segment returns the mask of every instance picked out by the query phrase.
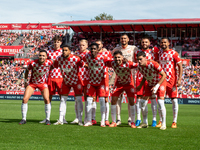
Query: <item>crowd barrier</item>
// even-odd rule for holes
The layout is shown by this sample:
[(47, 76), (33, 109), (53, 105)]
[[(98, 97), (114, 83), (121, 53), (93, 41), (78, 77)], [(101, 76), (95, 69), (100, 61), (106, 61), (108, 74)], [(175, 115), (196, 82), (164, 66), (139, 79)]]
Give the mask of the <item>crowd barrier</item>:
[[(24, 92), (18, 91), (20, 92), (16, 91), (0, 91), (0, 100), (22, 100), (24, 95)], [(192, 96), (195, 98), (178, 98), (178, 103), (181, 104), (200, 104), (200, 95), (199, 95)], [(43, 98), (41, 94), (39, 93), (41, 92), (33, 92), (35, 93), (31, 96), (30, 100), (43, 100)], [(74, 94), (72, 91), (68, 96), (68, 101), (73, 101), (75, 100), (74, 95)], [(122, 99), (122, 103), (128, 103), (128, 101), (126, 95), (124, 94)], [(59, 101), (60, 99), (58, 95), (54, 95), (52, 99), (52, 101)], [(172, 104), (171, 99), (169, 98), (165, 98), (165, 104)], [(84, 101), (84, 99), (82, 96), (82, 100)], [(111, 96), (110, 98), (109, 96), (109, 102), (110, 100)], [(181, 96), (184, 97), (188, 97), (186, 96)], [(151, 103), (151, 101), (148, 102)], [(191, 95), (190, 97), (192, 97)], [(98, 99), (97, 100), (98, 102)]]

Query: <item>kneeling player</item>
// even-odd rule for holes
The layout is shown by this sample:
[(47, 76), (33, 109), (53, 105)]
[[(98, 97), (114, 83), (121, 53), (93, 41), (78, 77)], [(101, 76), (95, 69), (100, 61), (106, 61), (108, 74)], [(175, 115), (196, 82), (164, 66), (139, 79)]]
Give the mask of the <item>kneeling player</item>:
[(77, 102), (78, 116), (78, 121), (79, 119), (78, 125), (82, 126), (82, 113), (83, 109), (82, 96), (82, 86), (79, 75), (79, 67), (83, 67), (83, 62), (80, 58), (76, 56), (71, 54), (71, 50), (69, 46), (65, 45), (63, 47), (63, 54), (56, 59), (53, 65), (56, 68), (60, 68), (63, 77), (63, 81), (61, 89), (61, 94), (60, 113), (59, 120), (53, 125), (62, 125), (63, 123), (63, 116), (65, 116), (66, 112), (66, 103), (68, 95), (72, 87), (74, 89), (75, 97)]
[[(44, 99), (45, 105), (46, 121), (46, 125), (50, 125), (50, 115), (51, 109), (49, 97), (49, 92), (47, 82), (47, 76), (49, 73), (50, 68), (53, 62), (51, 60), (47, 60), (47, 53), (45, 50), (41, 50), (39, 53), (39, 59), (37, 60), (32, 61), (27, 68), (25, 74), (25, 86), (26, 88), (24, 96), (22, 103), (21, 109), (22, 113), (22, 119), (19, 124), (25, 124), (26, 122), (26, 117), (28, 109), (28, 101), (31, 96), (34, 92), (34, 91), (37, 87), (41, 92), (42, 95)], [(28, 86), (27, 81), (29, 70), (31, 70), (31, 78)]]
[(164, 103), (164, 99), (166, 91), (166, 75), (160, 65), (156, 62), (152, 60), (152, 61), (146, 59), (146, 55), (145, 52), (141, 51), (137, 53), (137, 59), (139, 64), (138, 69), (143, 76), (144, 76), (141, 83), (140, 84), (137, 88), (138, 92), (139, 91), (147, 79), (148, 84), (145, 88), (144, 90), (144, 94), (141, 100), (141, 107), (143, 118), (143, 123), (137, 128), (147, 128), (148, 126), (148, 118), (147, 120), (148, 111), (146, 110), (146, 106), (148, 102), (149, 97), (155, 97), (155, 95), (157, 95), (159, 108), (162, 115), (162, 125), (160, 128), (161, 130), (165, 130), (166, 128), (166, 109)]
[(109, 127), (115, 127), (117, 126), (116, 121), (116, 104), (119, 97), (123, 91), (125, 91), (127, 95), (129, 102), (130, 106), (131, 122), (131, 128), (136, 128), (135, 123), (135, 113), (134, 98), (135, 94), (134, 89), (134, 84), (133, 77), (131, 72), (131, 68), (132, 69), (137, 67), (137, 64), (130, 61), (126, 62), (123, 62), (124, 57), (121, 51), (115, 51), (114, 54), (114, 60), (108, 61), (106, 62), (106, 66), (111, 67), (113, 68), (116, 73), (117, 77), (117, 80), (115, 85), (116, 87), (112, 95), (111, 107), (112, 123)]

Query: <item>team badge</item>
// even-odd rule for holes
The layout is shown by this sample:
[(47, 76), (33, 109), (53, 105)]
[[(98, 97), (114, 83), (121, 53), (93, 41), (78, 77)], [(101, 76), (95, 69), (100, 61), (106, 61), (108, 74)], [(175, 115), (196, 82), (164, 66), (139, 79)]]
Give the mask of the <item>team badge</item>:
[(173, 87), (172, 90), (173, 92), (176, 91), (176, 87)]
[(87, 89), (90, 89), (90, 84), (88, 84), (87, 87)]
[(77, 87), (80, 91), (81, 88), (81, 84), (78, 84)]
[(133, 94), (134, 92), (134, 88), (131, 88), (130, 90)]
[(105, 86), (103, 85), (101, 85), (101, 89), (105, 89)]
[(165, 90), (165, 88), (162, 84), (162, 86), (160, 86), (160, 90), (163, 91)]

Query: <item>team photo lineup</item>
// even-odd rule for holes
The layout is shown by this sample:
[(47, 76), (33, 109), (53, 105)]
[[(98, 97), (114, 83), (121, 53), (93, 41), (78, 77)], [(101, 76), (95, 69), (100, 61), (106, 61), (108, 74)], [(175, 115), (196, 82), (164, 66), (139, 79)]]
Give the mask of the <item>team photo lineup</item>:
[[(181, 86), (181, 82), (183, 71), (181, 59), (176, 51), (170, 48), (170, 42), (168, 38), (162, 38), (160, 41), (160, 48), (155, 47), (150, 48), (151, 40), (147, 37), (141, 38), (141, 48), (129, 44), (129, 36), (126, 34), (121, 34), (120, 39), (121, 46), (119, 46), (110, 51), (103, 47), (104, 41), (97, 40), (89, 45), (87, 39), (83, 39), (79, 41), (79, 50), (73, 52), (67, 41), (63, 40), (61, 36), (55, 35), (52, 40), (52, 44), (48, 50), (40, 49), (38, 58), (30, 62), (27, 67), (25, 73), (24, 85), (25, 89), (21, 107), (22, 119), (19, 123), (21, 125), (27, 123), (28, 102), (35, 90), (39, 89), (43, 97), (45, 105), (45, 112), (46, 118), (39, 122), (47, 125), (51, 125), (50, 118), (51, 113), (52, 97), (56, 94), (60, 96), (59, 116), (58, 120), (52, 125), (58, 125), (69, 124), (66, 120), (66, 114), (67, 108), (66, 104), (70, 91), (73, 90), (75, 99), (75, 120), (69, 123), (87, 127), (97, 124), (97, 121), (100, 121), (100, 127), (116, 127), (121, 125), (121, 105), (124, 93), (126, 94), (128, 101), (127, 123), (132, 128), (146, 128), (150, 125), (161, 130), (166, 130), (166, 110), (164, 101), (167, 94), (172, 103), (173, 117), (171, 128), (177, 128), (178, 106), (178, 87)], [(114, 71), (111, 78), (113, 79), (113, 90), (110, 89), (110, 81), (108, 73), (110, 69)], [(150, 99), (153, 118), (148, 118), (148, 103)], [(101, 118), (96, 118), (97, 100), (100, 105)], [(112, 122), (109, 122), (109, 116), (111, 113)], [(31, 77), (28, 82), (28, 74), (31, 73)], [(157, 115), (159, 115), (159, 120), (156, 120)], [(85, 116), (83, 120), (81, 118)]]

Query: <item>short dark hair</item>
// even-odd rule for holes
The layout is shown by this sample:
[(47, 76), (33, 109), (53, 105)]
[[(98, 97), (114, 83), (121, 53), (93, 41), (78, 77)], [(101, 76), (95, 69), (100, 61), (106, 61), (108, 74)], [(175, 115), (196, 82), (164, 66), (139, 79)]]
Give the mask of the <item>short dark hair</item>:
[(96, 46), (97, 48), (98, 49), (99, 49), (99, 45), (97, 43), (93, 43), (90, 45), (90, 49), (92, 46)]
[(147, 37), (142, 37), (141, 41), (144, 39), (148, 39), (150, 42), (150, 38), (146, 36)]
[(164, 37), (160, 39), (162, 40), (161, 41), (164, 39), (168, 40), (169, 43), (169, 38), (168, 37)]
[(62, 48), (67, 47), (71, 52), (71, 47), (69, 45), (65, 44), (60, 47)]
[(94, 42), (101, 42), (103, 45), (103, 41), (99, 39), (98, 39)]
[(143, 51), (139, 51), (136, 56), (139, 57), (141, 56), (146, 57), (146, 53)]
[(114, 56), (118, 54), (122, 55), (123, 56), (122, 52), (118, 50), (114, 52), (113, 55)]
[(47, 56), (47, 51), (45, 50), (40, 50), (39, 53), (44, 52), (46, 53)]
[(56, 35), (53, 37), (53, 41), (57, 41), (57, 40), (62, 42), (62, 37), (58, 35)]
[(122, 33), (120, 37), (125, 36), (127, 36), (129, 39), (129, 36), (127, 34), (123, 33), (123, 35)]

